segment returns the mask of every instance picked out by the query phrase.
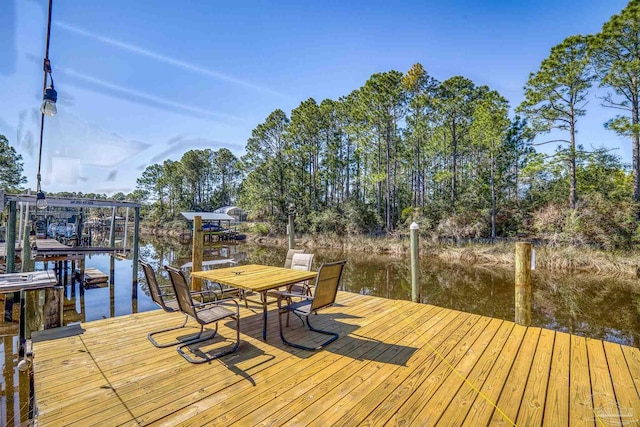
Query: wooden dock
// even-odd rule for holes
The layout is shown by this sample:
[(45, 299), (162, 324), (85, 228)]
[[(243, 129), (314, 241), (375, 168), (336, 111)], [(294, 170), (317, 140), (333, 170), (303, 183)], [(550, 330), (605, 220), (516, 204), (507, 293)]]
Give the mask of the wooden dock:
[[(42, 426), (233, 425), (438, 425), (607, 426), (640, 424), (640, 351), (635, 348), (576, 336), (432, 306), (340, 292), (337, 305), (313, 317), (314, 326), (340, 332), (340, 339), (316, 353), (284, 347), (278, 335), (276, 311), (269, 311), (269, 335), (266, 343), (260, 339), (262, 323), (259, 307), (241, 308), (241, 344), (238, 352), (209, 364), (191, 365), (178, 355), (174, 348), (157, 349), (146, 339), (146, 333), (182, 323), (182, 315), (155, 311), (85, 323), (68, 330), (46, 331), (34, 345), (35, 386)], [(287, 334), (290, 339), (308, 340), (311, 334), (293, 317)], [(234, 337), (231, 322), (219, 325), (222, 337)], [(167, 333), (167, 341), (184, 333)], [(227, 344), (218, 342), (200, 351)]]
[[(74, 247), (66, 245), (54, 239), (39, 239), (36, 241), (37, 249), (37, 255), (34, 261), (59, 261), (83, 259), (83, 257), (89, 254), (95, 254), (106, 253), (115, 255), (116, 254), (128, 253), (132, 251), (132, 248), (110, 247), (84, 247), (76, 246)], [(0, 242), (0, 258), (6, 257), (6, 242)], [(21, 244), (16, 244), (16, 254), (20, 254), (22, 250)]]

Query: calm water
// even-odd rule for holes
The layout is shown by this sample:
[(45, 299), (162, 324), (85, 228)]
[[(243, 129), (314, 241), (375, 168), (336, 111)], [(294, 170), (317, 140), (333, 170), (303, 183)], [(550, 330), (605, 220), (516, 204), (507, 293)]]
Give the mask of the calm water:
[[(532, 325), (630, 345), (638, 346), (640, 338), (640, 287), (636, 280), (575, 274), (552, 274), (534, 271)], [(421, 261), (421, 277), (423, 302), (439, 306), (514, 321), (514, 271), (496, 267), (480, 267), (441, 263), (424, 257)], [(113, 264), (113, 279), (101, 287), (85, 288), (68, 276), (69, 284), (65, 287), (64, 302), (64, 324), (82, 321), (89, 321), (156, 309), (149, 296), (141, 271), (137, 285), (132, 285), (132, 260), (112, 259), (104, 254), (87, 258), (86, 265), (109, 274)], [(342, 283), (343, 290), (355, 293), (407, 300), (411, 299), (410, 263), (408, 259), (385, 256), (372, 256), (360, 254), (345, 254), (338, 251), (315, 249), (314, 270), (321, 262), (348, 259)], [(18, 361), (17, 324), (4, 322), (2, 326), (2, 344), (0, 358), (3, 364), (3, 375), (0, 417), (0, 425), (18, 425), (26, 419), (26, 406), (28, 391), (25, 378), (15, 368)], [(242, 263), (283, 265), (287, 248), (262, 247), (246, 243), (208, 247), (204, 260), (232, 258)], [(159, 282), (169, 283), (161, 268), (162, 264), (181, 265), (191, 260), (190, 246), (170, 240), (155, 240), (143, 243), (140, 256), (155, 265)]]

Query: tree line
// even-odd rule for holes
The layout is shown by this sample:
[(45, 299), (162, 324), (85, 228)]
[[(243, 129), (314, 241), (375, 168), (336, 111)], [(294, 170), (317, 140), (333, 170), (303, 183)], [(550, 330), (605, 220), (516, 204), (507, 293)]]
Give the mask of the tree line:
[[(494, 89), (458, 75), (439, 82), (419, 62), (404, 73), (394, 70), (373, 74), (362, 86), (335, 100), (304, 100), (288, 114), (278, 108), (253, 130), (240, 159), (227, 149), (187, 151), (180, 160), (151, 165), (142, 174), (130, 198), (149, 202), (149, 217), (161, 220), (177, 217), (181, 210), (209, 210), (234, 203), (248, 210), (251, 218), (269, 223), (273, 231), (282, 231), (290, 210), (295, 209), (297, 230), (312, 233), (365, 234), (395, 233), (415, 221), (434, 236), (495, 238), (524, 235), (555, 241), (592, 244), (607, 248), (631, 247), (637, 241), (640, 195), (640, 0), (632, 0), (620, 13), (611, 17), (597, 34), (571, 36), (554, 46), (524, 86), (524, 101), (512, 111), (508, 101)], [(604, 126), (632, 143), (633, 165), (624, 165), (619, 156), (604, 147), (585, 150), (578, 139), (579, 119), (586, 114), (588, 94), (596, 85), (606, 90), (601, 106), (612, 109), (611, 119)], [(536, 151), (536, 144), (550, 131), (557, 149), (550, 155)]]

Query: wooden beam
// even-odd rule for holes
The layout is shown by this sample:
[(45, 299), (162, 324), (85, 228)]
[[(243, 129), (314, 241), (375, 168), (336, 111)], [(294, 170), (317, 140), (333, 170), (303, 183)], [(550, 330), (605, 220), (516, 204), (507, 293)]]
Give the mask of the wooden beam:
[[(203, 241), (202, 218), (201, 216), (195, 216), (193, 223), (192, 255), (192, 272), (198, 271), (202, 271), (203, 251)], [(201, 290), (202, 284), (201, 279), (192, 277), (191, 284), (193, 290)]]

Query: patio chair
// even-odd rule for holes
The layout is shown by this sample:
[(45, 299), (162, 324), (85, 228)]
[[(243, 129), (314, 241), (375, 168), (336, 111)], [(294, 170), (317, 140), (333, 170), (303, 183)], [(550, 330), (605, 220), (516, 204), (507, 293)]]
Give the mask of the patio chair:
[[(166, 312), (171, 313), (180, 311), (177, 301), (173, 292), (173, 285), (162, 286), (158, 284), (155, 273), (151, 265), (140, 258), (139, 263), (141, 266), (153, 301)], [(154, 335), (180, 329), (185, 327), (189, 317), (185, 315), (185, 319), (182, 325), (175, 327), (168, 328), (152, 332), (147, 335), (148, 339), (155, 347), (164, 348), (187, 342), (184, 340), (179, 340), (167, 343), (160, 344), (154, 339)], [(193, 295), (212, 295), (207, 291), (195, 291)]]
[(306, 252), (306, 249), (288, 249), (285, 260), (284, 264), (284, 268), (291, 268), (293, 256), (296, 254), (302, 254)]
[[(260, 300), (258, 300), (247, 298), (247, 296), (254, 294), (249, 291), (240, 291), (240, 298), (244, 300), (247, 308), (248, 308), (248, 301), (256, 303), (262, 304), (262, 298), (266, 298), (267, 296), (271, 296), (277, 298), (277, 295), (272, 293), (276, 291), (271, 291), (266, 294), (266, 297), (263, 293)], [(306, 249), (288, 249), (285, 259), (284, 268), (291, 268), (294, 255), (299, 254), (305, 253)], [(270, 300), (267, 304), (272, 304), (276, 302), (276, 300)]]
[[(286, 290), (276, 290), (268, 292), (266, 295), (277, 298), (281, 295), (286, 294), (287, 302), (289, 304), (293, 301), (290, 299), (294, 296), (311, 296), (311, 289), (309, 285), (309, 281), (305, 281), (292, 284), (287, 286)], [(314, 254), (298, 253), (294, 253), (291, 262), (290, 268), (296, 270), (311, 271), (312, 263), (314, 258)], [(287, 313), (287, 319), (286, 326), (289, 326), (289, 313)]]
[[(322, 330), (314, 328), (309, 321), (310, 315), (323, 308), (330, 306), (335, 303), (338, 288), (346, 260), (337, 262), (324, 263), (320, 266), (316, 280), (313, 296), (305, 296), (289, 294), (284, 293), (278, 296), (278, 303), (279, 326), (281, 339), (286, 345), (311, 351), (319, 350), (335, 340), (340, 336), (336, 333)], [(329, 339), (314, 347), (310, 347), (290, 342), (286, 340), (283, 330), (282, 317), (285, 313), (293, 313), (306, 323), (311, 331), (331, 336)], [(302, 301), (289, 303), (283, 306), (282, 301), (292, 296), (304, 298)]]
[[(186, 315), (200, 324), (200, 331), (194, 339), (182, 344), (177, 347), (177, 352), (189, 362), (196, 364), (204, 363), (221, 357), (236, 351), (239, 345), (240, 339), (240, 324), (239, 305), (233, 298), (229, 298), (205, 303), (198, 303), (193, 301), (191, 294), (184, 275), (181, 270), (170, 266), (163, 266), (170, 276), (180, 310)], [(202, 359), (195, 359), (182, 350), (187, 346), (212, 339), (216, 336), (218, 329), (218, 321), (229, 318), (236, 320), (236, 340), (234, 345), (211, 356), (203, 356)], [(202, 337), (204, 326), (215, 322), (215, 329), (211, 335)], [(235, 311), (230, 310), (222, 305), (227, 303), (231, 303), (235, 304)]]

